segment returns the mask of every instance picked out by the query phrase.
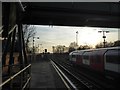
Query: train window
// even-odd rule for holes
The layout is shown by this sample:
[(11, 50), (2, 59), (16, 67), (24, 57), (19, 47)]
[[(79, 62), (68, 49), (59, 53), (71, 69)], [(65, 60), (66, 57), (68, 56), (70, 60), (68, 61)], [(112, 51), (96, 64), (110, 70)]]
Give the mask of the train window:
[(83, 59), (89, 60), (89, 59), (92, 54), (92, 52), (85, 52), (83, 55)]
[(90, 65), (89, 56), (90, 55), (83, 55), (83, 58), (82, 63), (86, 65)]
[(120, 55), (119, 57), (120, 50), (110, 50), (106, 52), (106, 62), (109, 63), (120, 64), (120, 59), (119, 61)]
[(110, 63), (119, 64), (120, 64), (119, 56), (117, 54), (116, 56), (112, 55), (113, 56), (106, 56), (106, 62)]

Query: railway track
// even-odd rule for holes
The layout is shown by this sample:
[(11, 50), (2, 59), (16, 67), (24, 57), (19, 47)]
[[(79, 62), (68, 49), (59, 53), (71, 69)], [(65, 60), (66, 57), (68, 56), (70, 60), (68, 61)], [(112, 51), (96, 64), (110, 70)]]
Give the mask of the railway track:
[(74, 89), (78, 90), (82, 88), (83, 90), (83, 88), (85, 89), (94, 90), (98, 90), (102, 88), (97, 85), (87, 80), (87, 81), (78, 77), (72, 72), (68, 70), (63, 66), (54, 61), (51, 60), (51, 62), (53, 66), (60, 75), (61, 76), (64, 83), (65, 83), (66, 87), (70, 89)]
[(78, 77), (83, 78), (81, 79), (85, 79), (85, 81), (89, 81), (93, 83), (94, 84), (95, 84), (101, 88), (101, 89), (112, 88), (114, 89), (118, 87), (119, 89), (119, 85), (117, 81), (107, 78), (106, 76), (100, 73), (98, 73), (89, 69), (85, 68), (81, 66), (77, 67), (79, 66), (74, 66), (69, 62), (68, 58), (65, 58), (60, 55), (61, 56), (55, 56), (52, 58), (51, 59), (55, 61), (55, 62), (59, 64), (68, 70), (73, 73)]
[(62, 62), (57, 62), (61, 65), (62, 65), (67, 69), (71, 71), (75, 71), (74, 72), (78, 77), (82, 77), (89, 80), (90, 81), (94, 82), (95, 83), (100, 86), (100, 87), (105, 89), (106, 88), (116, 88), (115, 84), (113, 80), (109, 79), (102, 75), (98, 73), (96, 73), (90, 70), (86, 69), (82, 67), (73, 67), (70, 63)]

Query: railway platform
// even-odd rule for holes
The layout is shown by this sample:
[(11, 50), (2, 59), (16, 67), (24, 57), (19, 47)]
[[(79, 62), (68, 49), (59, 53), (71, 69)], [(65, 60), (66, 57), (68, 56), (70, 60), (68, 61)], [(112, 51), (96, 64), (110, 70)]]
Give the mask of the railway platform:
[(30, 87), (31, 89), (36, 88), (48, 89), (49, 88), (56, 89), (60, 89), (60, 88), (68, 90), (66, 88), (66, 87), (61, 79), (57, 73), (49, 60), (39, 60), (41, 61), (37, 61), (33, 63), (32, 62), (31, 69), (31, 75), (32, 79), (31, 77), (31, 83)]

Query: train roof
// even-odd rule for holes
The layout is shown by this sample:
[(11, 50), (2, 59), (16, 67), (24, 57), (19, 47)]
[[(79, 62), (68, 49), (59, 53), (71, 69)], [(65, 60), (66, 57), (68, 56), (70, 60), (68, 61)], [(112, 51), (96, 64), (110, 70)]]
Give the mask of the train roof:
[(85, 52), (86, 51), (90, 51), (91, 49), (87, 50), (77, 50), (73, 51), (68, 55), (74, 55), (79, 54), (79, 55)]
[(120, 46), (116, 46), (118, 47), (110, 47), (104, 48), (92, 49), (95, 50), (107, 50), (116, 49), (120, 49)]
[(69, 56), (70, 55), (77, 54), (81, 51), (80, 50), (77, 50), (70, 52)]
[(93, 49), (81, 50), (76, 50), (70, 53), (69, 55), (74, 55), (79, 54), (80, 55), (84, 53), (84, 52), (97, 51), (97, 53), (101, 53), (101, 54), (106, 52), (107, 50), (111, 50), (116, 49), (114, 50), (120, 49), (120, 46), (116, 46), (118, 47), (113, 47), (103, 48)]

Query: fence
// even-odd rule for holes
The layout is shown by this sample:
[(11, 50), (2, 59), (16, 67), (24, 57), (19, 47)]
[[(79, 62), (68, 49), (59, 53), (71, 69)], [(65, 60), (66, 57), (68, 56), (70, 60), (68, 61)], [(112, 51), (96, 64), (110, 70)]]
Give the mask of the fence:
[(0, 86), (2, 89), (3, 90), (8, 90), (12, 89), (12, 90), (16, 88), (19, 90), (23, 90), (27, 88), (28, 90), (30, 87), (31, 73), (31, 64), (28, 65), (22, 69), (20, 71), (20, 65), (10, 65), (12, 66), (8, 65), (7, 66), (12, 70), (9, 70), (13, 72), (11, 72), (7, 75), (3, 75), (2, 79), (3, 77), (3, 80), (2, 84), (0, 84)]

